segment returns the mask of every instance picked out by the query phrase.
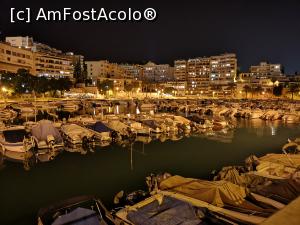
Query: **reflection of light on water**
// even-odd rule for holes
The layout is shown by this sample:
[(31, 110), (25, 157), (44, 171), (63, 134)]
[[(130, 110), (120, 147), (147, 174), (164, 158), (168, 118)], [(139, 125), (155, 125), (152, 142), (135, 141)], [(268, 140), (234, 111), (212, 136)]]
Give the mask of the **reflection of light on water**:
[(274, 136), (276, 135), (276, 128), (273, 126), (269, 127), (271, 128), (271, 135)]
[(140, 114), (140, 111), (138, 107), (136, 107), (136, 114)]

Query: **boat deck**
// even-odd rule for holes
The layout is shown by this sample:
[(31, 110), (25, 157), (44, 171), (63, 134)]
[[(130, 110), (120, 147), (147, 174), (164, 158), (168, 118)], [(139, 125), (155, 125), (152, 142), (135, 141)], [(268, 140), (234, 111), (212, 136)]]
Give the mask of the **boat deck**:
[(300, 217), (299, 210), (300, 212), (300, 195), (298, 198), (293, 201), (284, 208), (273, 215), (264, 221), (261, 225), (281, 225), (285, 224), (294, 225), (299, 225)]

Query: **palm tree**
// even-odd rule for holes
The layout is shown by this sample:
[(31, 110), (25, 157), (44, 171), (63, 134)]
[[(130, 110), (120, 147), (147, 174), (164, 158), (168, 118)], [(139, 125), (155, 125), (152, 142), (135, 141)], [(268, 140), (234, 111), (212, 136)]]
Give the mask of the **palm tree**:
[(232, 96), (232, 94), (233, 94), (236, 87), (235, 83), (229, 83), (228, 86), (227, 90), (229, 90)]
[(248, 85), (244, 85), (243, 88), (244, 92), (245, 90), (246, 96), (246, 98), (247, 100), (248, 92), (250, 92), (252, 88)]
[(263, 91), (263, 89), (260, 85), (256, 87), (255, 88), (253, 91), (254, 92), (257, 94), (258, 94)]
[(292, 100), (293, 100), (294, 94), (295, 93), (299, 91), (299, 84), (297, 83), (291, 83), (289, 86), (289, 92), (290, 92), (292, 96)]

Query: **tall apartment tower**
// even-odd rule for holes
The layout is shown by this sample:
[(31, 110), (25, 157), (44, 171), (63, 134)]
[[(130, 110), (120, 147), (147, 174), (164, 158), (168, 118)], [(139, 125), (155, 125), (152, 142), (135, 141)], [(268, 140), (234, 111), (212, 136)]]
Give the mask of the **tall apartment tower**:
[(232, 54), (224, 54), (217, 56), (211, 56), (210, 59), (210, 68), (211, 72), (210, 77), (210, 81), (214, 84), (224, 84), (229, 83), (236, 79), (237, 69), (237, 60), (236, 55), (231, 53)]
[(206, 57), (202, 57), (202, 58), (189, 59), (187, 62), (187, 86), (189, 91), (193, 92), (197, 92), (201, 91), (206, 90), (209, 85), (210, 77), (210, 58)]
[(176, 81), (186, 81), (187, 79), (187, 61), (185, 60), (176, 60), (174, 63), (174, 77)]

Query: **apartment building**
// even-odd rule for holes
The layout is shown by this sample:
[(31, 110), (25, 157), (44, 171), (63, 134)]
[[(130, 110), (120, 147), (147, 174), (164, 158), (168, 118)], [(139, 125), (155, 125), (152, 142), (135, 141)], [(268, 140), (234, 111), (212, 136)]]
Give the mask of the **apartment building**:
[(155, 70), (155, 82), (166, 82), (172, 80), (173, 80), (173, 67), (172, 67), (168, 64), (157, 64)]
[(123, 69), (125, 74), (126, 74), (126, 77), (133, 79), (137, 79), (135, 80), (141, 79), (143, 67), (141, 65), (135, 64), (120, 64), (119, 66)]
[(148, 63), (142, 66), (141, 79), (145, 81), (156, 82), (165, 82), (171, 80), (173, 76), (173, 68), (169, 66), (171, 65), (165, 64), (156, 64), (152, 62), (148, 62)]
[(267, 62), (262, 62), (258, 65), (254, 65), (250, 67), (250, 74), (251, 72), (252, 76), (259, 77), (277, 77), (282, 75), (283, 73), (283, 68), (281, 64), (270, 64)]
[(34, 55), (34, 70), (33, 74), (37, 76), (51, 77), (60, 78), (65, 77), (72, 78), (73, 76), (74, 69), (72, 61), (72, 58), (71, 58), (66, 55), (53, 54), (40, 52), (35, 52)]
[(206, 57), (202, 57), (202, 58), (189, 59), (187, 62), (187, 88), (190, 92), (191, 93), (197, 92), (197, 93), (205, 90), (209, 88), (208, 87), (210, 82), (210, 58)]
[(110, 63), (109, 61), (105, 60), (100, 60), (98, 61), (86, 61), (88, 77), (93, 80), (95, 81), (96, 80), (99, 78), (103, 78), (122, 79), (122, 78), (129, 79), (133, 79), (132, 75), (125, 72), (124, 68), (115, 63)]
[(236, 79), (237, 67), (237, 60), (235, 54), (224, 54), (215, 56), (207, 57), (201, 57), (185, 60), (176, 60), (174, 63), (174, 76), (176, 81), (187, 81), (187, 93), (191, 94), (202, 93), (206, 92), (209, 88), (209, 86), (214, 86), (218, 85), (225, 86), (232, 82)]
[(33, 42), (33, 39), (28, 37), (6, 37), (6, 43), (0, 43), (1, 47), (0, 52), (1, 63), (0, 67), (0, 71), (6, 71), (15, 73), (21, 68), (27, 69), (32, 75), (50, 77), (66, 77), (73, 78), (73, 58), (69, 55), (62, 53), (62, 51), (51, 47), (45, 44)]
[(73, 67), (74, 66), (78, 63), (80, 63), (81, 69), (85, 68), (84, 67), (84, 56), (82, 55), (75, 54), (72, 52), (67, 52), (66, 54), (70, 59), (71, 57), (72, 63)]
[(235, 54), (223, 54), (221, 55), (215, 56), (211, 56), (210, 59), (210, 80), (212, 84), (216, 84), (225, 85), (235, 80), (236, 79), (237, 71), (237, 59)]
[(21, 48), (31, 49), (33, 47), (34, 41), (33, 43), (33, 38), (26, 36), (27, 37), (17, 36), (15, 37), (7, 37), (5, 38), (5, 42), (9, 43), (11, 46)]
[(174, 77), (176, 81), (187, 81), (187, 61), (185, 60), (175, 60), (174, 65)]
[(1, 43), (0, 41), (0, 72), (8, 72), (15, 73), (20, 69), (24, 69), (29, 70), (30, 73), (34, 74), (35, 72), (34, 55), (32, 51), (25, 49), (11, 46), (10, 44), (6, 43)]

